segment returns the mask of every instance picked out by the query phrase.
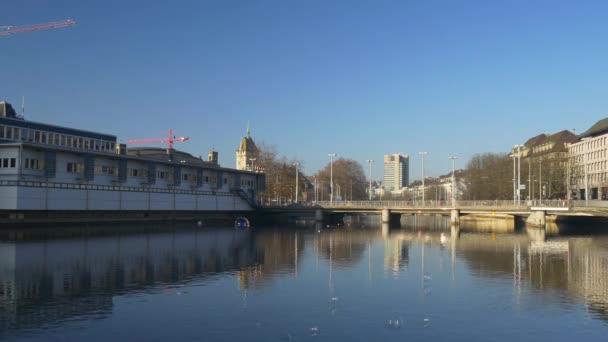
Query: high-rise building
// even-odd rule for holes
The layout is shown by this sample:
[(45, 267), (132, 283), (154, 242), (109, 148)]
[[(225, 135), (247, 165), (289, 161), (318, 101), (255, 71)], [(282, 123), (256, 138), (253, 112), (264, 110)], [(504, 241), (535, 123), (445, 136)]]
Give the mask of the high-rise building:
[(387, 191), (397, 191), (409, 185), (409, 155), (393, 154), (384, 156), (384, 189)]

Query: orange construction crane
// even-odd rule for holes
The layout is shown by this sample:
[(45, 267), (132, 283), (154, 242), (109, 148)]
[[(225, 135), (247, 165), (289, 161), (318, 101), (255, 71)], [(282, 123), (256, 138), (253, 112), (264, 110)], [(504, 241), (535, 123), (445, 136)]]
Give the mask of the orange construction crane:
[(0, 26), (0, 36), (4, 35), (8, 35), (16, 33), (27, 32), (41, 30), (56, 28), (66, 27), (75, 25), (77, 23), (73, 20), (69, 19), (64, 21), (56, 22), (52, 22), (48, 23), (31, 25), (15, 26)]
[(173, 134), (172, 129), (169, 129), (167, 138), (138, 139), (130, 140), (127, 141), (127, 144), (139, 144), (156, 143), (160, 142), (162, 143), (167, 142), (168, 144), (168, 149), (172, 149), (173, 147), (173, 143), (176, 142), (183, 142), (189, 140), (189, 137), (177, 137), (173, 136)]

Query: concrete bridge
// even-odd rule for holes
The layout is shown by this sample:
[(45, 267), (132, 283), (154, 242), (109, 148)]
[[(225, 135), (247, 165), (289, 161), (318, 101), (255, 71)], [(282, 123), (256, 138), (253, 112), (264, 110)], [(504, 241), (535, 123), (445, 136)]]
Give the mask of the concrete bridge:
[(592, 217), (608, 219), (608, 201), (511, 201), (489, 200), (491, 201), (457, 201), (453, 206), (451, 202), (439, 201), (414, 202), (408, 201), (349, 201), (319, 202), (315, 205), (299, 204), (284, 206), (264, 207), (264, 212), (289, 215), (314, 217), (316, 221), (323, 221), (332, 216), (342, 216), (346, 214), (378, 214), (382, 216), (382, 223), (397, 222), (403, 214), (432, 214), (450, 216), (452, 225), (460, 225), (460, 216), (469, 215), (494, 215), (499, 214), (525, 218), (526, 224), (541, 227), (545, 227), (548, 215), (559, 217)]

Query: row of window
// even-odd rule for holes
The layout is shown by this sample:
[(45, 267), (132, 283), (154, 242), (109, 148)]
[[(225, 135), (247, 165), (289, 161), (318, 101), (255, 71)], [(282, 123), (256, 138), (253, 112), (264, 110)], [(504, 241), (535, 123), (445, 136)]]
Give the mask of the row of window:
[(56, 133), (16, 127), (0, 125), (0, 139), (29, 142), (43, 144), (79, 149), (104, 152), (115, 152), (115, 142), (97, 139), (93, 139)]
[(586, 162), (584, 161), (589, 161), (601, 159), (606, 159), (607, 155), (607, 151), (608, 150), (605, 149), (601, 150), (590, 152), (572, 157), (572, 159), (575, 163), (580, 164), (582, 164)]
[(16, 158), (1, 158), (0, 161), (0, 168), (15, 168), (16, 166)]
[(37, 159), (25, 158), (24, 167), (26, 169), (39, 170), (43, 169), (43, 163), (42, 161)]
[(601, 147), (605, 147), (607, 141), (605, 135), (604, 137), (600, 137), (588, 140), (571, 147), (571, 151), (575, 153), (580, 153), (590, 149), (600, 148)]
[[(117, 168), (109, 166), (99, 165), (95, 167), (95, 173), (100, 174), (113, 175), (118, 174)], [(69, 162), (66, 165), (66, 173), (84, 173), (84, 164)], [(145, 178), (148, 174), (147, 170), (128, 168), (128, 175), (131, 177), (138, 177)], [(167, 171), (157, 170), (156, 174), (156, 178), (162, 180), (172, 181), (174, 177), (172, 172)], [(181, 175), (183, 181), (196, 182), (197, 178), (196, 175), (185, 173)], [(217, 178), (213, 176), (204, 176), (204, 183), (216, 184)], [(240, 185), (246, 185), (253, 186), (253, 181), (249, 180), (243, 180)], [(228, 184), (228, 179), (224, 177), (224, 184)]]

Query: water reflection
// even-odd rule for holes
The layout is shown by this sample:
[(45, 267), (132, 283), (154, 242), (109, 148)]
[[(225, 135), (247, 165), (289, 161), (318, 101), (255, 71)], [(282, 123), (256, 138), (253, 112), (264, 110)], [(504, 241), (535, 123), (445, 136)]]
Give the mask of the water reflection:
[[(445, 297), (449, 288), (465, 287), (480, 281), (492, 287), (498, 283), (512, 287), (512, 295), (517, 303), (523, 303), (526, 291), (539, 291), (536, 299), (542, 304), (582, 303), (590, 316), (608, 321), (608, 237), (600, 235), (560, 236), (553, 233), (539, 237), (529, 232), (516, 232), (499, 226), (494, 232), (488, 227), (460, 228), (450, 227), (449, 221), (434, 217), (412, 217), (405, 218), (398, 229), (383, 225), (373, 219), (357, 221), (344, 227), (323, 227), (319, 225), (296, 229), (289, 227), (263, 228), (246, 231), (223, 228), (168, 227), (110, 234), (89, 229), (72, 231), (57, 230), (58, 236), (44, 232), (4, 232), (0, 241), (0, 332), (10, 332), (62, 324), (65, 320), (78, 319), (88, 320), (109, 318), (114, 314), (115, 298), (126, 294), (179, 292), (193, 284), (204, 287), (223, 278), (233, 281), (244, 296), (250, 291), (272, 288), (277, 281), (287, 278), (313, 284), (316, 277), (325, 277), (332, 317), (339, 313), (343, 295), (338, 296), (337, 289), (365, 293), (364, 285), (355, 281), (346, 283), (335, 276), (351, 272), (362, 273), (369, 286), (387, 287), (390, 281), (413, 281), (422, 298), (431, 298), (441, 288)], [(280, 298), (288, 288), (274, 289)], [(320, 290), (317, 286), (308, 289), (309, 296)], [(403, 321), (400, 313), (389, 319)]]

